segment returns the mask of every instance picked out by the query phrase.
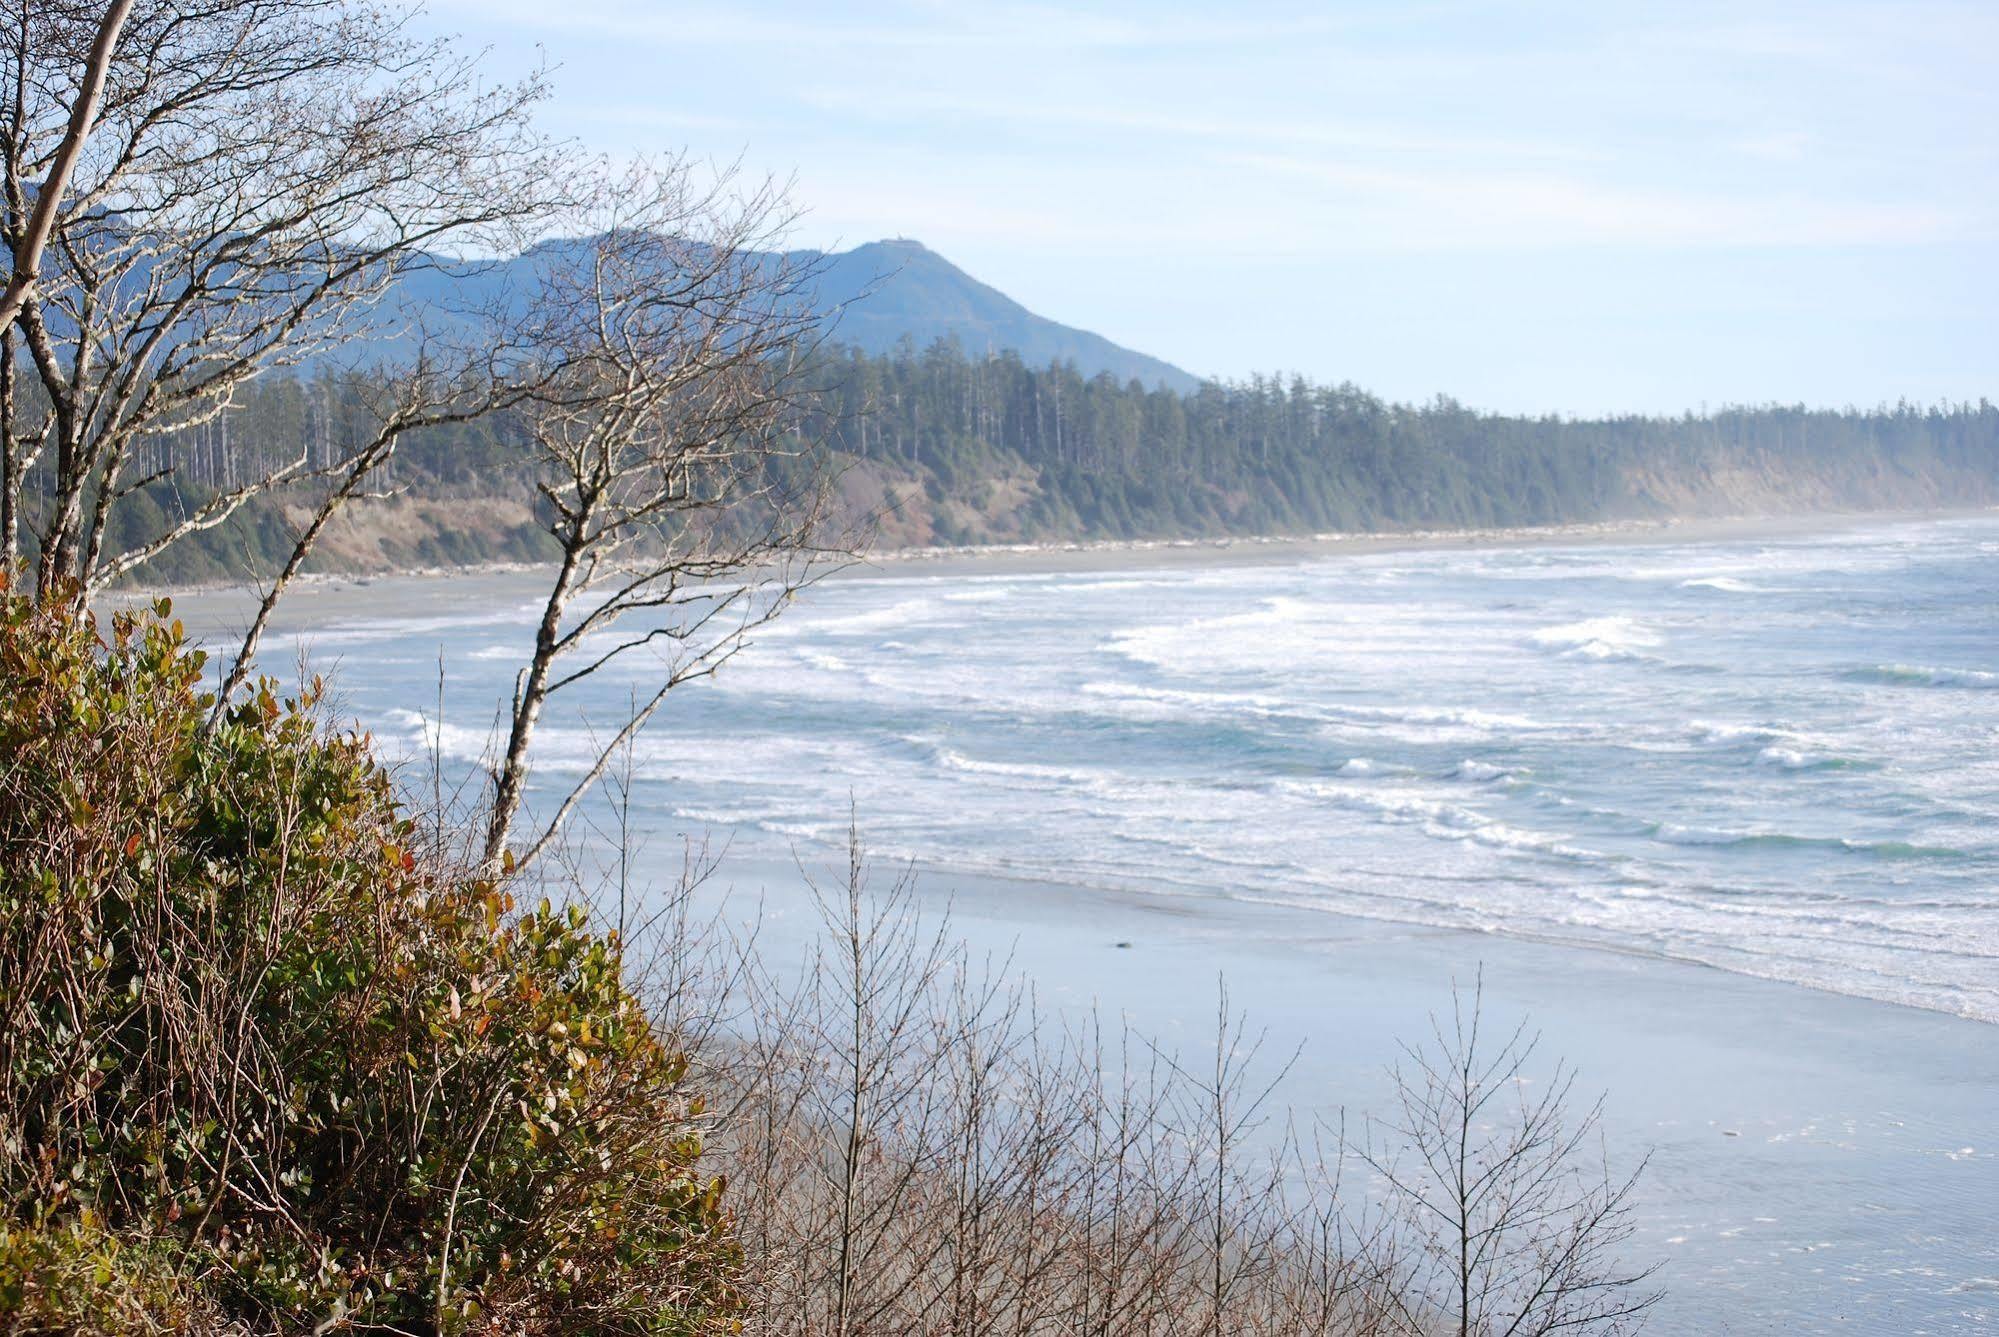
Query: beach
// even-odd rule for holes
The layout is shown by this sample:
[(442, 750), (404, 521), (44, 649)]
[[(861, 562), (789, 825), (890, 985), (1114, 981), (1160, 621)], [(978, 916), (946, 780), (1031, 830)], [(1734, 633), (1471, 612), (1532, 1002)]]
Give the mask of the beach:
[[(1988, 1025), (1648, 957), (1347, 918), (1251, 902), (1127, 895), (918, 869), (921, 897), (978, 951), (1011, 961), (1052, 1005), (1126, 1017), (1169, 1049), (1198, 1056), (1211, 1040), (1219, 982), (1262, 1038), (1261, 1072), (1291, 1063), (1263, 1132), (1276, 1137), (1290, 1109), (1304, 1134), (1323, 1127), (1363, 1134), (1369, 1117), (1390, 1117), (1398, 1042), (1420, 1042), (1453, 988), (1482, 988), (1487, 1022), (1501, 1029), (1524, 1023), (1542, 1038), (1534, 1076), (1545, 1081), (1559, 1057), (1575, 1067), (1579, 1098), (1604, 1097), (1607, 1147), (1617, 1166), (1649, 1154), (1632, 1257), (1660, 1262), (1665, 1298), (1649, 1328), (1666, 1333), (1941, 1333), (1989, 1331), (1999, 1309), (1999, 1245), (1984, 1227), (1999, 1185), (1993, 1109), (1999, 1096), (1999, 1043)], [(761, 897), (765, 944), (778, 954), (804, 944), (813, 919), (797, 867), (777, 859), (724, 870), (740, 908)], [(820, 880), (838, 871), (806, 854), (807, 868)]]
[[(829, 579), (894, 573), (915, 576), (985, 576), (1271, 564), (1311, 558), (1464, 549), (1718, 542), (1838, 533), (1870, 525), (1943, 517), (1977, 517), (1994, 513), (1985, 507), (1937, 512), (1877, 512), (1628, 520), (1525, 528), (1370, 532), (1191, 539), (1078, 541), (1074, 543), (890, 548), (827, 562)], [(286, 601), (279, 625), (319, 624), (355, 616), (395, 617), (432, 610), (440, 599), (471, 603), (529, 595), (542, 586), (546, 569), (514, 562), (394, 573), (348, 572), (302, 574), (294, 580), (291, 593), (310, 596), (309, 604)], [(193, 632), (214, 637), (241, 628), (254, 611), (262, 589), (252, 584), (226, 583), (151, 589), (124, 586), (104, 596), (109, 607), (130, 606), (165, 594)]]
[[(1479, 986), (1494, 1024), (1540, 1030), (1543, 1081), (1559, 1056), (1605, 1101), (1606, 1152), (1622, 1167), (1650, 1154), (1634, 1255), (1664, 1264), (1655, 1330), (1671, 1332), (1980, 1332), (1999, 1320), (1999, 1243), (1981, 1228), (1999, 1189), (1999, 1036), (1988, 1015), (1992, 957), (1967, 934), (1990, 919), (1991, 859), (1974, 828), (1990, 791), (1973, 767), (1991, 697), (1979, 679), (1980, 566), (1935, 576), (1940, 609), (1896, 639), (1865, 600), (1951, 544), (1977, 564), (1990, 521), (1875, 517), (896, 556), (838, 576), (808, 595), (713, 692), (691, 689), (640, 761), (650, 846), (676, 871), (680, 838), (724, 841), (731, 914), (760, 905), (768, 950), (793, 951), (811, 932), (802, 872), (834, 865), (848, 797), (883, 863), (912, 862), (924, 900), (980, 950), (1010, 959), (1054, 1005), (1125, 1015), (1167, 1045), (1199, 1045), (1222, 979), (1277, 1063), (1298, 1055), (1277, 1096), (1308, 1125), (1383, 1114), (1397, 1041), (1418, 1039), (1453, 988)], [(283, 604), (265, 663), (286, 674), (296, 653), (334, 675), (342, 710), (412, 753), (427, 739), (468, 765), (537, 586), (533, 571), (311, 582)], [(216, 641), (248, 615), (242, 593), (196, 590), (174, 604), (196, 635)], [(559, 785), (580, 735), (554, 728), (541, 775)], [(1058, 629), (1068, 658), (990, 658)], [(1817, 714), (1774, 720), (1771, 701), (1797, 698)], [(1880, 628), (1882, 644), (1844, 657), (1857, 628)], [(1950, 750), (1883, 759), (1896, 740)], [(428, 720), (442, 654), (448, 707)]]

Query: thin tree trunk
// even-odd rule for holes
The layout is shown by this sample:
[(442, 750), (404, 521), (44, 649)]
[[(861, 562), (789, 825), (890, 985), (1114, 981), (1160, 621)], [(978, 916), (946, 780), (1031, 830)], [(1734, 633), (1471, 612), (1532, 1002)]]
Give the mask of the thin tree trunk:
[(63, 139), (42, 185), (22, 238), (13, 255), (14, 271), (0, 299), (0, 327), (11, 327), (32, 292), (39, 275), (42, 254), (54, 226), (57, 209), (87, 137), (94, 125), (115, 44), (132, 6), (132, 0), (114, 0), (99, 24)]
[[(546, 698), (549, 678), (556, 656), (561, 624), (575, 579), (582, 550), (581, 542), (565, 544), (564, 555), (538, 624), (534, 654), (523, 675), (514, 705), (507, 750), (495, 774), (495, 791), (481, 862), (490, 874), (497, 871), (504, 860), (507, 842), (524, 796), (527, 768), (527, 752)], [(576, 527), (581, 534), (587, 518)]]

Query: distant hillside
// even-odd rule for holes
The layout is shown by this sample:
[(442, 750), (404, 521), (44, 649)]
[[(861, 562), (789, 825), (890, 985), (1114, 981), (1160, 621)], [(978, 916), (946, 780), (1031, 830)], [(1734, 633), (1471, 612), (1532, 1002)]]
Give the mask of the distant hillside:
[[(1012, 352), (972, 357), (951, 346), (875, 356), (850, 347), (826, 353), (813, 378), (827, 392), (818, 426), (840, 472), (840, 505), (847, 518), (876, 515), (884, 547), (1503, 527), (1678, 517), (1999, 506), (1999, 407), (1986, 403), (1832, 411), (1778, 406), (1729, 408), (1698, 416), (1572, 420), (1483, 414), (1443, 399), (1420, 405), (1389, 404), (1354, 387), (1292, 379), (1204, 384), (1192, 395), (1028, 363)], [(397, 495), (351, 508), (327, 532), (314, 560), (317, 570), (379, 571), (546, 558), (550, 554), (518, 425), (502, 416), (407, 435), (385, 478)], [(368, 422), (366, 376), (310, 382), (268, 377), (238, 398), (225, 425), (208, 424), (184, 441), (179, 489), (166, 500), (184, 506), (226, 484), (211, 446), (226, 438), (261, 470), (320, 433), (353, 440)], [(148, 578), (165, 581), (241, 578), (282, 558), (305, 512), (271, 501), (171, 549)], [(145, 542), (174, 518), (137, 501), (117, 513), (119, 548)]]
[[(1041, 317), (997, 290), (977, 280), (917, 241), (900, 239), (868, 243), (843, 252), (793, 251), (783, 257), (819, 268), (815, 308), (838, 317), (832, 340), (874, 355), (890, 354), (906, 339), (918, 352), (941, 340), (955, 340), (968, 357), (1011, 351), (1032, 368), (1068, 362), (1086, 379), (1107, 372), (1120, 381), (1187, 393), (1199, 388), (1200, 379), (1164, 361), (1120, 346), (1101, 336)], [(400, 331), (411, 314), (432, 325), (449, 322), (451, 311), (478, 309), (508, 294), (528, 294), (537, 259), (569, 243), (556, 241), (507, 262), (468, 268), (411, 271), (383, 303), (380, 335), (344, 348), (339, 361), (380, 362), (407, 351)]]
[(1198, 388), (1199, 379), (1164, 361), (1117, 345), (1101, 336), (1040, 317), (1006, 295), (977, 280), (919, 242), (901, 239), (869, 243), (841, 253), (794, 252), (792, 258), (823, 263), (819, 307), (828, 310), (844, 306), (833, 338), (877, 356), (893, 352), (905, 337), (920, 351), (941, 340), (954, 338), (969, 357), (1011, 350), (1029, 367), (1072, 362), (1085, 379), (1106, 371), (1121, 381), (1136, 379), (1148, 387), (1188, 392)]

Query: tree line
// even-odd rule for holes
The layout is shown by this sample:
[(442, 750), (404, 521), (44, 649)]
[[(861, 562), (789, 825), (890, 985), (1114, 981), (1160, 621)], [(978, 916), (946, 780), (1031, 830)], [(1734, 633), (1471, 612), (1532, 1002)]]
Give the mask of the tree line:
[[(1351, 385), (1274, 376), (1211, 382), (1192, 394), (1080, 374), (1073, 365), (1029, 366), (1010, 351), (972, 357), (951, 341), (875, 355), (837, 346), (815, 350), (778, 425), (790, 448), (759, 463), (775, 477), (794, 476), (807, 456), (832, 471), (856, 469), (873, 487), (851, 490), (850, 503), (922, 520), (903, 540), (949, 543), (1263, 535), (1411, 528), (1494, 528), (1776, 509), (1879, 509), (1999, 500), (1999, 407), (1988, 402), (1835, 409), (1766, 405), (1669, 416), (1531, 417), (1480, 412), (1443, 397), (1421, 405), (1395, 404)], [(146, 434), (133, 446), (139, 469), (174, 482), (132, 499), (114, 520), (116, 540), (142, 547), (219, 497), (296, 459), (322, 471), (380, 431), (378, 404), (394, 396), (383, 371), (324, 371), (263, 377), (236, 390), (227, 407), (196, 421)], [(371, 475), (377, 489), (418, 500), (506, 495), (533, 488), (537, 462), (521, 412), (499, 409), (457, 421), (411, 425)], [(148, 566), (153, 580), (240, 578), (272, 569), (291, 547), (280, 491)], [(416, 567), (546, 558), (554, 552), (537, 527), (493, 538), (444, 533), (404, 559)]]
[[(1038, 487), (1012, 519), (1021, 537), (1149, 537), (1443, 526), (1500, 527), (1667, 514), (1704, 491), (1718, 472), (1748, 468), (1833, 486), (1834, 496), (1800, 498), (1855, 506), (1902, 504), (1930, 480), (1969, 480), (1980, 490), (1964, 501), (1999, 494), (1999, 407), (1988, 402), (1832, 410), (1769, 405), (1668, 416), (1629, 415), (1598, 419), (1488, 414), (1443, 397), (1418, 405), (1389, 402), (1354, 385), (1274, 375), (1210, 382), (1191, 395), (1079, 372), (1072, 366), (1031, 367), (1007, 351), (975, 356), (944, 342), (876, 357), (848, 352), (831, 369), (827, 433), (843, 454), (924, 475), (936, 500), (960, 495), (978, 512), (981, 485), (1010, 472), (1029, 471)], [(944, 537), (957, 538), (969, 527), (960, 521)]]

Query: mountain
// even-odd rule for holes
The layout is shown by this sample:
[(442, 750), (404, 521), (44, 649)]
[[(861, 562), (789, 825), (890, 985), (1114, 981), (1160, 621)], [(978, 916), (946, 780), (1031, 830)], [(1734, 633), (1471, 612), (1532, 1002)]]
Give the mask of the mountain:
[[(942, 339), (954, 338), (968, 357), (1011, 350), (1031, 368), (1070, 362), (1086, 379), (1107, 371), (1122, 384), (1132, 380), (1185, 393), (1200, 388), (1200, 379), (1169, 363), (1118, 345), (1101, 336), (1041, 317), (914, 240), (896, 239), (865, 244), (843, 252), (803, 250), (767, 256), (818, 270), (813, 306), (837, 317), (831, 340), (877, 356), (892, 353), (905, 337), (920, 351)], [(417, 268), (406, 273), (382, 305), (381, 329), (364, 341), (341, 350), (340, 361), (382, 362), (409, 352), (404, 332), (414, 314), (433, 326), (454, 323), (450, 312), (478, 308), (530, 292), (537, 258), (574, 242), (553, 241), (511, 260), (460, 267)]]
[(1071, 361), (1086, 378), (1106, 371), (1118, 379), (1189, 392), (1199, 387), (1200, 379), (1167, 362), (1123, 347), (1099, 335), (1039, 316), (1004, 294), (979, 281), (916, 240), (896, 239), (864, 244), (842, 253), (792, 252), (789, 258), (821, 266), (817, 305), (823, 310), (841, 310), (833, 339), (875, 355), (891, 353), (905, 336), (920, 350), (953, 336), (968, 355), (1011, 350), (1031, 367)]

